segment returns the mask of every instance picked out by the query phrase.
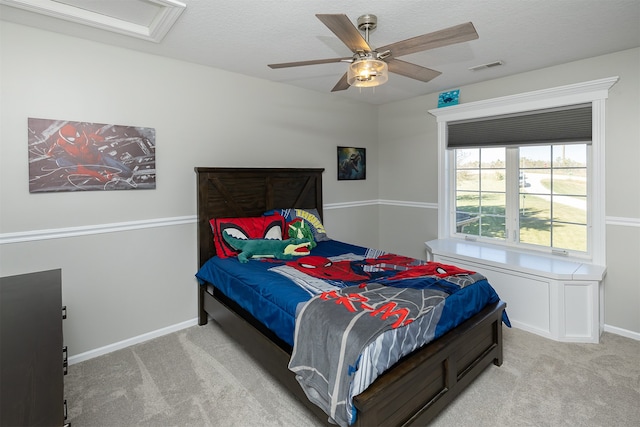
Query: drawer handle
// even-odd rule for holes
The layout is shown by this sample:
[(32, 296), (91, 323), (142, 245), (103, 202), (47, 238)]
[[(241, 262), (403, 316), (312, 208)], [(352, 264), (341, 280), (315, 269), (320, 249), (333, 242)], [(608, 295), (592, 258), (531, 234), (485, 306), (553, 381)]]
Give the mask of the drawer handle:
[(69, 347), (65, 346), (62, 348), (63, 358), (63, 375), (67, 375), (68, 371), (68, 348)]

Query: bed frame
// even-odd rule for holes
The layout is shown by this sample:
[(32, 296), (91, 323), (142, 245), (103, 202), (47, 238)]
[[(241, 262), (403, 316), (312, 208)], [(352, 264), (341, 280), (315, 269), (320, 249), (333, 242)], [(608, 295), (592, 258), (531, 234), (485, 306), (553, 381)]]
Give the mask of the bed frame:
[[(354, 404), (358, 411), (356, 426), (394, 426), (424, 425), (433, 419), (450, 402), (492, 363), (500, 367), (503, 359), (502, 334), (502, 314), (506, 305), (502, 302), (487, 306), (480, 312), (440, 338), (406, 356), (380, 377), (366, 390), (354, 398)], [(323, 216), (322, 191), (322, 169), (274, 168), (200, 168), (195, 169), (197, 174), (198, 226), (198, 253), (200, 266), (216, 253), (209, 221), (212, 217), (247, 217), (260, 216), (267, 210), (278, 208), (315, 208)], [(247, 312), (229, 299), (211, 284), (198, 285), (199, 325), (205, 325), (210, 316), (259, 363), (286, 387), (320, 419), (326, 422), (327, 417), (322, 410), (308, 400), (292, 373), (287, 367), (292, 348)]]

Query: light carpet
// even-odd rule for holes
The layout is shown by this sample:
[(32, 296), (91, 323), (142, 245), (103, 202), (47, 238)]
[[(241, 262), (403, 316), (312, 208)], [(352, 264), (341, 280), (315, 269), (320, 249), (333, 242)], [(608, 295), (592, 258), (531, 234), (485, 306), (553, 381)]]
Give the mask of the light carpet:
[[(65, 397), (68, 402), (68, 419), (73, 427), (96, 426), (317, 426), (324, 425), (243, 352), (213, 321), (205, 326), (196, 326), (71, 366), (65, 380)], [(529, 426), (640, 426), (640, 342), (609, 333), (603, 334), (600, 344), (576, 344), (555, 342), (521, 330), (504, 328), (504, 362), (501, 367), (491, 366), (430, 425), (437, 427)]]

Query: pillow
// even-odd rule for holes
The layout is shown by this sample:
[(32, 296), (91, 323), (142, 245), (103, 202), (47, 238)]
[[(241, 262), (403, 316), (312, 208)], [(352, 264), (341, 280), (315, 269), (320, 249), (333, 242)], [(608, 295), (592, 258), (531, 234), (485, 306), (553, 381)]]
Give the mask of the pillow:
[(290, 208), (288, 209), (276, 209), (264, 213), (265, 216), (276, 214), (283, 216), (287, 224), (292, 222), (299, 218), (304, 220), (308, 223), (316, 242), (330, 240), (322, 223), (318, 211), (315, 209), (306, 209)]
[(225, 241), (221, 232), (225, 231), (233, 237), (247, 239), (263, 239), (282, 240), (285, 229), (285, 220), (278, 212), (272, 215), (259, 217), (233, 218), (214, 218), (209, 221), (213, 232), (216, 254), (221, 258), (235, 257), (240, 252)]

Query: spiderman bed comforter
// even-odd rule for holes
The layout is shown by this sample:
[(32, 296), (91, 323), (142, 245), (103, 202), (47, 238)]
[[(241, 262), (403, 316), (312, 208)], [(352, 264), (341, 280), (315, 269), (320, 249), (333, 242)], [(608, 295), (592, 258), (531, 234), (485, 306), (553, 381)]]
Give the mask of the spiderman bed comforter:
[(322, 408), (334, 422), (342, 426), (352, 424), (357, 416), (351, 399), (366, 389), (375, 379), (404, 356), (447, 332), (500, 298), (482, 275), (451, 266), (423, 261), (347, 244), (333, 240), (319, 243), (310, 256), (287, 262), (256, 260), (240, 265), (237, 260), (212, 258), (197, 274), (199, 281), (212, 283), (250, 312), (285, 341), (294, 344), (289, 366), (310, 400)]
[(493, 289), (482, 275), (443, 264), (418, 262), (402, 257), (384, 254), (374, 259), (365, 259), (363, 263), (371, 278), (361, 284), (321, 293), (304, 305), (297, 317), (294, 349), (289, 366), (309, 399), (324, 410), (334, 422), (345, 427), (355, 421), (357, 414), (352, 405), (352, 398), (362, 392), (381, 374), (401, 358), (421, 346), (437, 338), (475, 314), (488, 303), (497, 302), (499, 298)]

